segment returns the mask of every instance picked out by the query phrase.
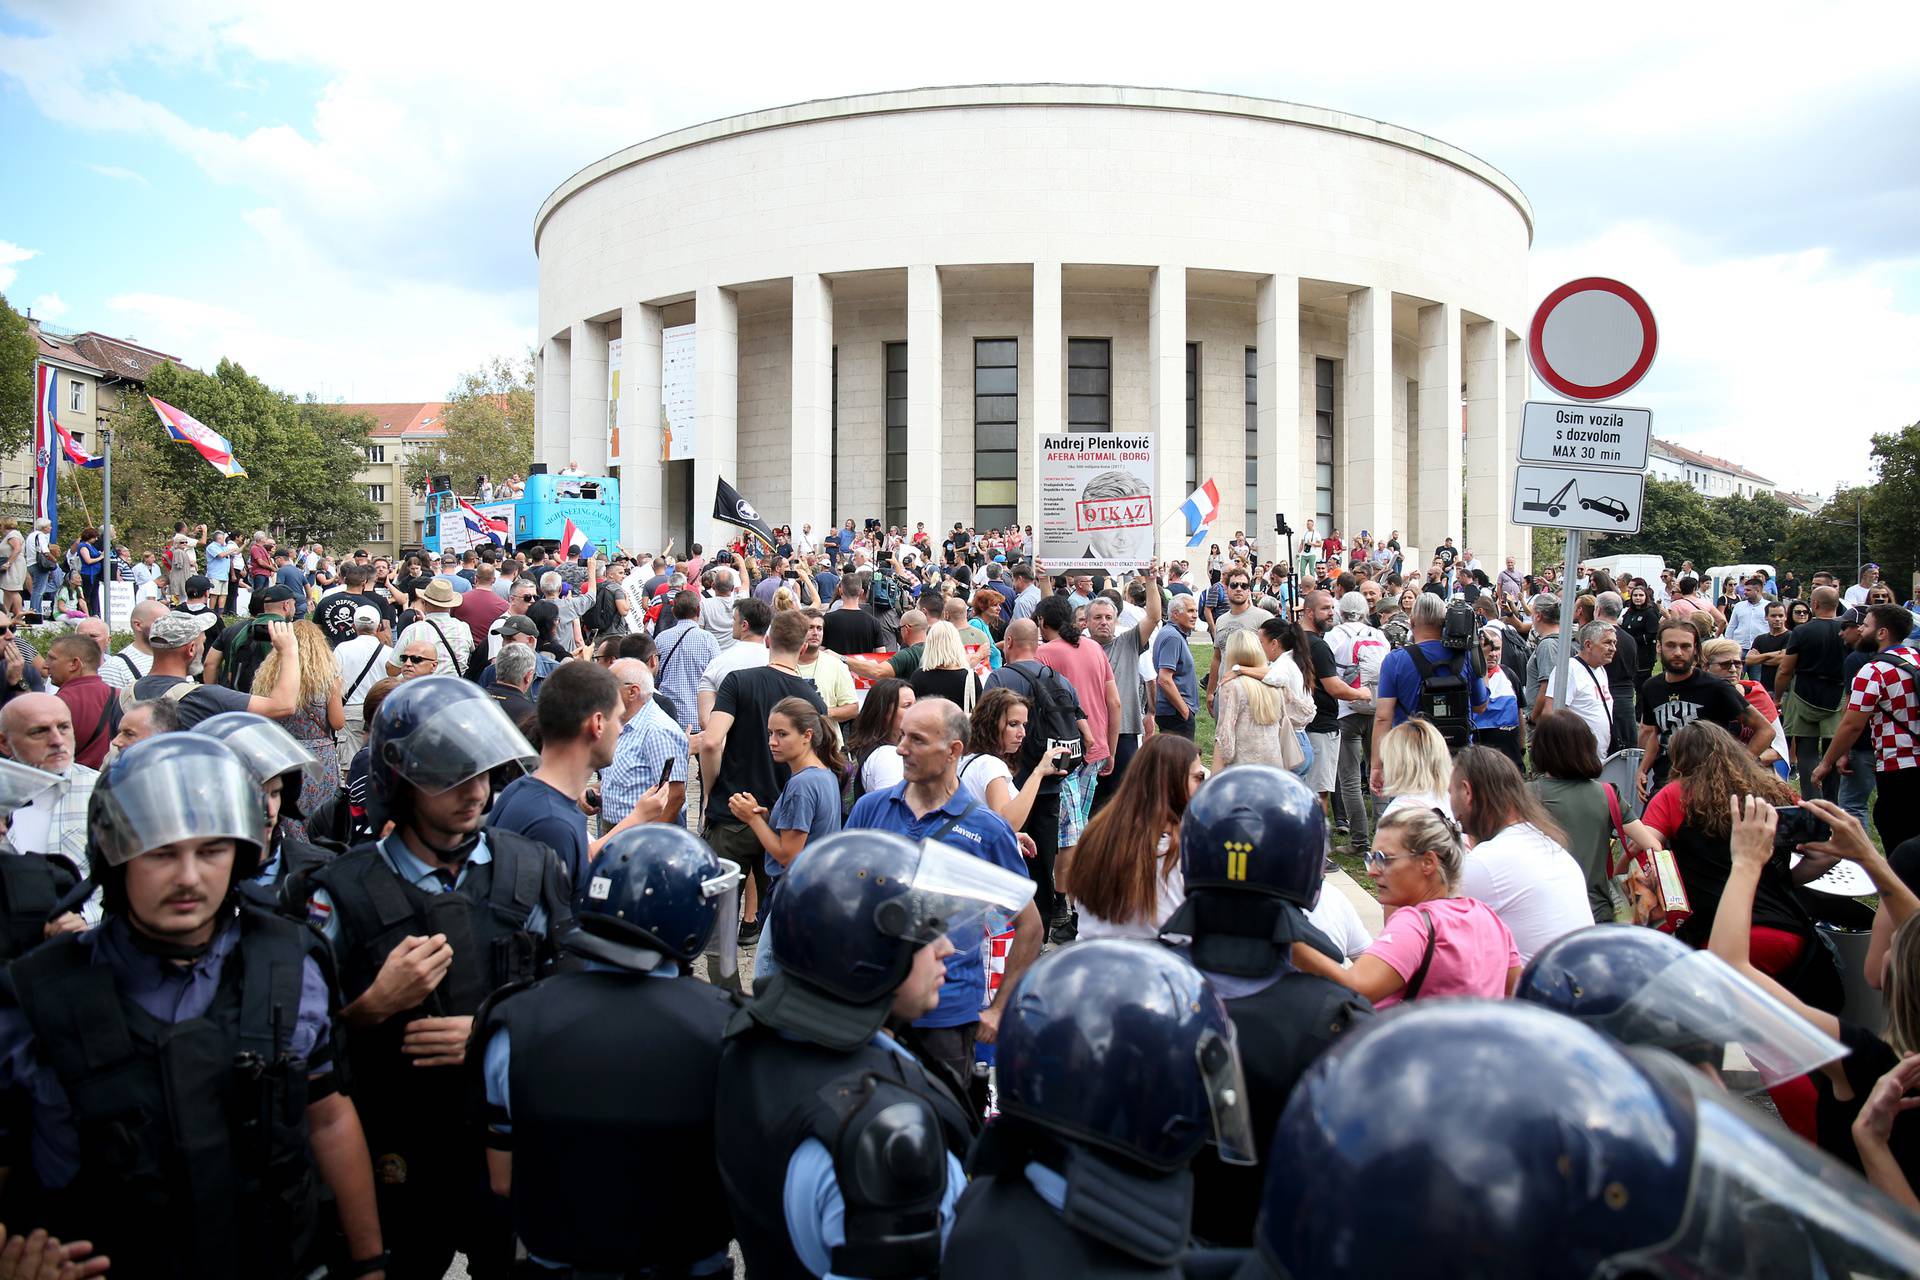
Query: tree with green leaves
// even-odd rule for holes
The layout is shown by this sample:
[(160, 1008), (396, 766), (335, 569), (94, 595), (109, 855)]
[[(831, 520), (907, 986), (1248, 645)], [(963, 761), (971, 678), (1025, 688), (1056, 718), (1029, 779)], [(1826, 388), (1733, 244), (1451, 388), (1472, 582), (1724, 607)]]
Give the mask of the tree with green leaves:
[(1641, 527), (1637, 534), (1592, 536), (1587, 555), (1657, 554), (1673, 566), (1690, 559), (1697, 568), (1731, 562), (1741, 547), (1729, 527), (1727, 514), (1684, 482), (1647, 477)]
[(1880, 561), (1883, 579), (1895, 588), (1896, 599), (1907, 599), (1915, 569), (1920, 567), (1920, 422), (1873, 436), (1872, 451), (1878, 478), (1865, 500), (1865, 517), (1870, 534), (1868, 558)]
[(34, 368), (38, 347), (25, 317), (11, 308), (4, 296), (0, 294), (0, 454), (10, 454), (27, 444), (32, 435), (35, 392)]
[[(1774, 563), (1777, 570), (1784, 568), (1777, 563), (1793, 522), (1798, 518), (1784, 502), (1772, 494), (1762, 492), (1752, 496), (1734, 495), (1710, 499), (1709, 503), (1734, 545), (1732, 560), (1712, 563)], [(1696, 560), (1697, 567), (1707, 567)]]
[(1781, 571), (1792, 570), (1803, 584), (1813, 572), (1825, 570), (1839, 575), (1843, 583), (1851, 582), (1861, 535), (1856, 533), (1856, 513), (1864, 513), (1868, 491), (1856, 488), (1841, 488), (1815, 513), (1793, 519), (1773, 561)]
[(473, 494), (481, 474), (497, 480), (508, 475), (526, 476), (534, 459), (534, 361), (531, 351), (519, 360), (497, 357), (484, 366), (463, 374), (447, 400), (441, 419), (446, 439), (412, 451), (403, 472), (404, 482), (416, 490), (425, 491), (431, 475), (449, 475), (456, 492)]

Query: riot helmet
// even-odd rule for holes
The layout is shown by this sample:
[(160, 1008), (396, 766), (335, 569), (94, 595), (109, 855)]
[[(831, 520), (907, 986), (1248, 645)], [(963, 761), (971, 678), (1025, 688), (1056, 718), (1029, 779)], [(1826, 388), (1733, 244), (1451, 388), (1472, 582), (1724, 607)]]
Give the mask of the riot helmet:
[[(577, 927), (563, 942), (569, 950), (626, 968), (651, 971), (663, 955), (690, 964), (706, 947), (718, 923), (732, 922), (726, 931), (737, 944), (739, 866), (716, 855), (705, 843), (678, 825), (649, 823), (614, 834), (602, 847), (573, 899)], [(721, 939), (722, 959), (738, 948)]]
[(1235, 1029), (1223, 1002), (1199, 970), (1174, 952), (1144, 940), (1087, 941), (1043, 955), (1021, 976), (1008, 1001), (996, 1041), (995, 1058), (1000, 1110), (1073, 1142), (1095, 1147), (1156, 1171), (1181, 1170), (1210, 1141), (1230, 1163), (1254, 1164), (1255, 1152)]
[(200, 722), (193, 731), (221, 740), (234, 749), (252, 773), (257, 784), (264, 786), (272, 777), (284, 778), (280, 807), (281, 818), (301, 819), (305, 816), (299, 808), (300, 783), (308, 770), (320, 768), (316, 756), (275, 721), (251, 712), (237, 711), (217, 714)]
[(125, 910), (124, 865), (134, 858), (180, 840), (233, 839), (237, 844), (229, 892), (258, 873), (263, 856), (265, 809), (258, 785), (241, 756), (224, 742), (196, 733), (164, 734), (132, 745), (98, 778), (88, 804), (89, 856), (92, 877), (103, 889), (106, 909), (115, 912)]
[(9, 813), (28, 804), (61, 782), (60, 776), (26, 765), (15, 760), (0, 758), (0, 810)]
[(1712, 1067), (1718, 1080), (1730, 1046), (1738, 1046), (1757, 1073), (1755, 1088), (1770, 1088), (1845, 1055), (1846, 1046), (1826, 1035), (1754, 982), (1710, 952), (1698, 951), (1657, 930), (1618, 925), (1597, 925), (1560, 937), (1536, 954), (1524, 970), (1513, 995), (1577, 1019), (1623, 1045), (1663, 1049), (1696, 1066)]
[(401, 684), (382, 701), (369, 732), (369, 816), (375, 828), (406, 815), (407, 787), (434, 796), (494, 770), (523, 771), (537, 766), (538, 755), (496, 701), (473, 684), (452, 676), (427, 676)]
[(1456, 1000), (1413, 1007), (1358, 1030), (1325, 1054), (1298, 1084), (1278, 1124), (1257, 1234), (1257, 1258), (1272, 1275), (1335, 1279), (1418, 1273), (1441, 1280), (1498, 1275), (1516, 1280), (1625, 1276), (1727, 1278), (1768, 1275), (1920, 1275), (1920, 1217), (1900, 1208), (1844, 1168), (1792, 1136), (1748, 1118), (1741, 1104), (1662, 1050), (1625, 1050), (1570, 1018), (1525, 1003)]
[(1271, 765), (1251, 764), (1226, 768), (1203, 783), (1188, 804), (1180, 825), (1180, 858), (1187, 896), (1161, 930), (1162, 941), (1189, 948), (1194, 962), (1207, 972), (1253, 978), (1269, 977), (1287, 963), (1293, 941), (1304, 941), (1340, 961), (1345, 956), (1305, 918), (1321, 893), (1329, 847), (1326, 823), (1319, 800), (1299, 777)]
[(1033, 880), (932, 840), (916, 843), (894, 833), (864, 829), (838, 832), (810, 846), (783, 878), (769, 930), (779, 962), (778, 974), (758, 989), (748, 1012), (757, 1020), (830, 1047), (849, 1049), (867, 1041), (886, 1020), (894, 992), (907, 977), (917, 951), (950, 935), (960, 947), (977, 946), (1033, 899)]

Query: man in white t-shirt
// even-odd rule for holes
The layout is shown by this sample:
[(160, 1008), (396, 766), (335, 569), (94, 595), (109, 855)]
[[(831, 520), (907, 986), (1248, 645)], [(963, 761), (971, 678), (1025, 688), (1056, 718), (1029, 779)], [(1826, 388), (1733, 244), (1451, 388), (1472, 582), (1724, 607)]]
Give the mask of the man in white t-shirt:
[(356, 607), (352, 617), (354, 635), (334, 649), (334, 656), (341, 673), (341, 696), (346, 715), (345, 733), (349, 744), (349, 754), (356, 753), (366, 740), (362, 712), (365, 698), (374, 685), (386, 676), (386, 668), (393, 655), (390, 647), (391, 631), (380, 610), (372, 605), (363, 604)]
[(1548, 678), (1544, 711), (1563, 706), (1579, 715), (1594, 737), (1598, 755), (1603, 759), (1611, 752), (1613, 741), (1613, 700), (1605, 670), (1617, 651), (1617, 638), (1610, 623), (1595, 621), (1582, 626), (1576, 636), (1580, 648), (1573, 657), (1568, 670), (1571, 689), (1570, 694), (1560, 688), (1557, 668)]
[(1880, 574), (1879, 565), (1872, 563), (1862, 565), (1857, 583), (1846, 588), (1843, 598), (1845, 605), (1866, 608), (1871, 588), (1878, 583)]
[(1584, 872), (1569, 852), (1534, 824), (1546, 820), (1545, 812), (1518, 770), (1506, 756), (1491, 748), (1472, 748), (1456, 757), (1450, 787), (1453, 809), (1471, 846), (1464, 860), (1458, 894), (1490, 905), (1508, 928), (1522, 965), (1554, 940), (1595, 923)]
[[(1336, 785), (1356, 855), (1366, 853), (1370, 846), (1371, 829), (1366, 808), (1369, 773), (1367, 751), (1375, 707), (1372, 696), (1360, 701), (1341, 701), (1338, 708), (1339, 754)], [(1392, 648), (1384, 633), (1366, 622), (1370, 609), (1365, 597), (1356, 591), (1341, 596), (1338, 607), (1341, 620), (1324, 637), (1343, 680), (1356, 688), (1363, 688), (1371, 695), (1378, 693), (1381, 664)]]
[(153, 622), (170, 611), (167, 605), (157, 600), (146, 600), (134, 605), (129, 624), (133, 637), (131, 642), (102, 662), (98, 673), (105, 682), (116, 690), (129, 687), (137, 680), (151, 673), (153, 653), (148, 644), (148, 633)]

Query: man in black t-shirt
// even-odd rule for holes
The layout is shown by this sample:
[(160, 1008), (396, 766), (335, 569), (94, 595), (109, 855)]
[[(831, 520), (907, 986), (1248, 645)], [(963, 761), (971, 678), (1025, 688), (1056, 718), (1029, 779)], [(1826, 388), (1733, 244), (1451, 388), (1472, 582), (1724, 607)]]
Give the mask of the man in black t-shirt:
[(1306, 780), (1327, 806), (1333, 806), (1340, 742), (1337, 703), (1342, 700), (1365, 700), (1368, 694), (1347, 684), (1340, 676), (1340, 669), (1323, 634), (1334, 625), (1336, 607), (1330, 592), (1315, 589), (1305, 596), (1300, 625), (1307, 634), (1314, 678), (1309, 689), (1315, 706), (1315, 717), (1305, 729), (1315, 755)]
[(1797, 749), (1799, 783), (1803, 798), (1819, 794), (1832, 801), (1837, 798), (1838, 779), (1830, 775), (1822, 787), (1815, 788), (1811, 774), (1841, 724), (1846, 696), (1844, 665), (1848, 650), (1840, 609), (1838, 589), (1828, 584), (1814, 588), (1809, 603), (1814, 617), (1792, 630), (1774, 679), (1775, 699), (1780, 702), (1782, 727)]
[(330, 644), (336, 647), (355, 636), (354, 613), (360, 605), (375, 607), (390, 626), (395, 620), (397, 612), (383, 597), (372, 594), (368, 589), (373, 570), (368, 565), (349, 563), (342, 569), (343, 589), (323, 596), (314, 607), (312, 619), (326, 635)]
[(844, 657), (855, 654), (878, 652), (884, 649), (888, 642), (887, 633), (876, 617), (865, 608), (866, 580), (863, 574), (849, 574), (840, 581), (840, 606), (826, 613), (823, 622), (823, 646)]
[(1665, 784), (1670, 767), (1667, 749), (1675, 732), (1684, 725), (1702, 720), (1718, 724), (1738, 739), (1744, 726), (1753, 730), (1748, 749), (1757, 757), (1772, 745), (1771, 725), (1732, 684), (1701, 671), (1697, 666), (1698, 630), (1684, 618), (1669, 618), (1659, 631), (1662, 672), (1646, 682), (1641, 691), (1639, 744), (1643, 752), (1637, 779), (1643, 798)]

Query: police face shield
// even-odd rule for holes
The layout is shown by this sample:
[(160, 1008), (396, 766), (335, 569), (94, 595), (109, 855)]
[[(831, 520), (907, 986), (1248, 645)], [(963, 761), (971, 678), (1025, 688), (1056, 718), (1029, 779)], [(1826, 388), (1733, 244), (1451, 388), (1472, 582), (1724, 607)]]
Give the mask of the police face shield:
[(462, 699), (440, 708), (401, 742), (386, 744), (390, 763), (399, 777), (426, 794), (438, 794), (475, 777), (509, 765), (523, 771), (536, 767), (539, 757), (499, 705), (490, 699)]
[(717, 967), (723, 977), (731, 978), (737, 973), (740, 920), (740, 888), (743, 873), (738, 863), (725, 859), (718, 859), (721, 869), (720, 873), (702, 881), (701, 888), (703, 898), (716, 903), (715, 925), (711, 945), (717, 949)]
[(959, 949), (977, 946), (987, 934), (1002, 932), (1034, 895), (1036, 887), (1030, 877), (1005, 870), (973, 855), (930, 841), (921, 842), (919, 861), (900, 893), (881, 902), (875, 909), (875, 924), (881, 933), (925, 946), (949, 935)]
[(1673, 962), (1616, 1012), (1590, 1024), (1624, 1045), (1665, 1049), (1686, 1061), (1724, 1069), (1741, 1065), (1728, 1051), (1737, 1048), (1760, 1076), (1761, 1086), (1769, 1088), (1844, 1056), (1848, 1049), (1790, 1010), (1786, 1005), (1710, 952), (1698, 952)]
[(245, 713), (226, 713), (209, 718), (198, 726), (198, 732), (220, 739), (236, 751), (259, 782), (299, 770), (320, 773), (320, 764), (311, 752), (288, 732), (272, 721)]
[(8, 812), (28, 804), (60, 782), (59, 776), (10, 760), (0, 759), (0, 808)]
[(1251, 1167), (1258, 1162), (1247, 1091), (1237, 1044), (1237, 1034), (1231, 1022), (1226, 1021), (1226, 1035), (1210, 1029), (1203, 1033), (1195, 1049), (1200, 1076), (1211, 1110), (1214, 1139), (1221, 1161)]
[(232, 839), (258, 851), (267, 816), (259, 787), (239, 759), (180, 758), (134, 763), (125, 756), (111, 773), (109, 785), (97, 786), (91, 803), (89, 855), (117, 867), (144, 853), (178, 841)]
[(1777, 1128), (1751, 1121), (1741, 1113), (1746, 1104), (1731, 1098), (1673, 1059), (1635, 1052), (1635, 1063), (1689, 1098), (1698, 1121), (1693, 1170), (1685, 1212), (1674, 1235), (1657, 1246), (1616, 1256), (1595, 1273), (1601, 1276), (1651, 1276), (1690, 1280), (1765, 1276), (1846, 1277), (1850, 1280), (1889, 1280), (1920, 1275), (1920, 1216), (1898, 1205), (1826, 1155)]

